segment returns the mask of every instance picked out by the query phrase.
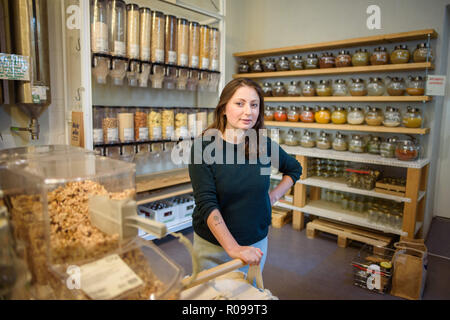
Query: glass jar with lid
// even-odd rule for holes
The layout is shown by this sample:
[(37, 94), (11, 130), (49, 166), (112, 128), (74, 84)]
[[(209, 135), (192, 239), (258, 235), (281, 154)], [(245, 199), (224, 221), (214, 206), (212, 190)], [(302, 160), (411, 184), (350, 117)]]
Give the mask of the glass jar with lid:
[(360, 49), (356, 50), (352, 57), (352, 65), (355, 66), (367, 66), (369, 63), (369, 52), (366, 50), (368, 49)]
[(291, 81), (287, 88), (287, 95), (290, 96), (300, 96), (301, 94), (301, 82), (299, 81), (293, 81), (295, 80)]
[(276, 111), (274, 113), (274, 120), (277, 121), (287, 121), (287, 113), (286, 108), (282, 106), (278, 106)]
[(335, 107), (332, 113), (331, 114), (331, 122), (334, 124), (345, 124), (347, 121), (347, 110), (343, 107)]
[(318, 138), (317, 139), (316, 143), (316, 147), (320, 149), (330, 149), (331, 147), (331, 141), (328, 133), (321, 131)]
[(104, 140), (103, 131), (103, 120), (105, 117), (105, 109), (101, 107), (95, 106), (94, 105), (93, 112), (93, 143), (94, 145), (103, 144)]
[(335, 67), (335, 58), (333, 54), (333, 53), (332, 53), (327, 52), (323, 53), (319, 60), (319, 67), (322, 68), (331, 68)]
[(399, 109), (391, 107), (392, 106), (387, 106), (384, 115), (383, 125), (389, 127), (396, 127), (400, 125), (402, 120), (400, 114)]
[(422, 118), (421, 114), (420, 109), (416, 108), (411, 108), (413, 107), (408, 106), (406, 111), (403, 116), (403, 125), (408, 128), (417, 128), (421, 127), (422, 122)]
[(263, 67), (262, 63), (260, 59), (257, 59), (251, 64), (250, 68), (251, 72), (255, 73), (259, 72), (263, 72)]
[(263, 71), (266, 72), (272, 72), (276, 71), (276, 67), (275, 60), (272, 58), (268, 58), (263, 61)]
[[(430, 62), (434, 61), (433, 52), (428, 43), (424, 42), (426, 43), (419, 43), (413, 53), (413, 61), (417, 63), (422, 62), (426, 62), (426, 61)], [(427, 60), (427, 57), (428, 53), (429, 55)]]
[(301, 143), (300, 142), (297, 136), (297, 132), (292, 129), (289, 129), (284, 139), (284, 144), (288, 145), (289, 146), (297, 146)]
[(294, 55), (291, 59), (289, 64), (290, 66), (290, 70), (302, 70), (303, 68), (303, 61), (302, 57), (298, 55)]
[(300, 144), (303, 147), (307, 148), (311, 148), (315, 146), (315, 140), (313, 136), (313, 133), (307, 130), (305, 130), (303, 136), (301, 137)]
[(401, 140), (397, 142), (395, 151), (395, 155), (398, 160), (407, 161), (412, 161), (418, 159), (419, 155), (420, 147), (415, 141), (407, 140)]
[(310, 80), (306, 80), (302, 88), (302, 95), (304, 96), (311, 97), (316, 95), (316, 89), (315, 84), (314, 82)]
[(308, 54), (305, 60), (304, 67), (306, 69), (314, 69), (318, 68), (319, 60), (317, 54), (311, 53), (312, 54)]
[(316, 112), (315, 113), (315, 121), (318, 123), (322, 124), (326, 124), (330, 122), (331, 118), (331, 113), (329, 109), (323, 106), (318, 106), (318, 108)]
[(380, 144), (380, 155), (385, 158), (395, 158), (395, 152), (397, 140), (398, 140), (397, 137), (392, 137), (388, 138)]
[(313, 108), (308, 106), (303, 106), (300, 114), (300, 118), (301, 122), (312, 123), (314, 122), (315, 117), (315, 113)]
[(368, 110), (365, 116), (365, 120), (368, 125), (373, 126), (379, 126), (382, 124), (383, 120), (383, 114), (381, 110), (381, 109), (374, 107), (368, 106)]
[(278, 145), (284, 144), (284, 140), (283, 138), (282, 131), (278, 129), (272, 129), (269, 131), (269, 135), (271, 139), (271, 140), (275, 141)]
[(375, 154), (380, 154), (380, 146), (381, 142), (380, 137), (376, 136), (372, 136), (367, 145), (367, 149), (368, 153)]
[(407, 94), (413, 96), (417, 96), (424, 95), (425, 89), (425, 83), (422, 77), (421, 76), (417, 76), (415, 77), (409, 76), (406, 85), (406, 90)]
[(352, 78), (350, 83), (349, 86), (349, 91), (352, 96), (364, 96), (368, 93), (366, 85), (363, 79), (359, 78), (355, 79)]
[(375, 78), (370, 77), (369, 80), (369, 82), (367, 86), (367, 91), (369, 96), (381, 96), (385, 93), (386, 89), (386, 87), (384, 83), (382, 78), (378, 77), (373, 77)]
[(264, 82), (263, 86), (262, 87), (263, 96), (265, 97), (269, 97), (272, 96), (272, 87), (270, 83), (268, 82)]
[(335, 80), (332, 86), (332, 95), (335, 96), (347, 96), (348, 94), (348, 88), (345, 80), (343, 79), (339, 79)]
[(410, 58), (410, 53), (408, 49), (407, 45), (396, 45), (390, 56), (390, 59), (392, 64), (401, 64), (408, 63)]
[(363, 110), (359, 107), (350, 107), (350, 111), (348, 113), (347, 118), (347, 122), (350, 124), (359, 125), (363, 123), (364, 123), (365, 118)]
[(365, 151), (366, 145), (363, 139), (360, 135), (356, 134), (354, 136), (353, 134), (349, 144), (349, 150), (350, 152), (359, 153), (364, 153)]
[(287, 114), (287, 118), (289, 122), (298, 122), (300, 117), (300, 111), (298, 107), (294, 105), (291, 105)]
[(352, 58), (349, 51), (344, 50), (340, 50), (335, 60), (335, 63), (336, 67), (348, 67), (352, 65)]
[(279, 81), (277, 82), (276, 82), (272, 89), (272, 93), (274, 97), (279, 97), (286, 96), (286, 90), (284, 86), (284, 83), (280, 81)]
[(318, 96), (331, 96), (332, 94), (332, 90), (331, 85), (329, 80), (320, 80), (319, 84), (317, 85), (316, 92)]
[(288, 71), (289, 69), (289, 61), (287, 57), (286, 56), (282, 56), (276, 63), (276, 70), (279, 71)]
[(387, 86), (387, 91), (390, 96), (400, 96), (404, 95), (405, 91), (405, 83), (403, 78), (395, 77), (391, 78), (389, 77), (387, 78), (391, 80)]
[(241, 73), (248, 73), (250, 69), (250, 66), (247, 60), (242, 60), (239, 64), (238, 68), (238, 72)]
[(264, 111), (264, 120), (267, 121), (273, 121), (274, 119), (274, 108), (270, 106), (266, 105)]
[(386, 48), (381, 46), (376, 48), (375, 47), (374, 51), (370, 57), (370, 61), (371, 65), (383, 65), (388, 64), (389, 60), (389, 55)]
[(348, 149), (348, 144), (346, 140), (346, 136), (342, 134), (339, 132), (337, 132), (336, 135), (335, 139), (333, 141), (332, 146), (333, 150), (340, 151), (347, 151)]

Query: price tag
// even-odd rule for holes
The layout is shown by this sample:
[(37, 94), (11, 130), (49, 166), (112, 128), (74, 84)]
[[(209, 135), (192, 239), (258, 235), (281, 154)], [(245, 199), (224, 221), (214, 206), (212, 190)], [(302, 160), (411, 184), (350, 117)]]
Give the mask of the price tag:
[(17, 55), (0, 53), (0, 79), (13, 80), (30, 81), (29, 61), (29, 57)]
[(438, 75), (430, 75), (432, 76), (428, 76), (426, 84), (426, 95), (433, 96), (445, 96), (446, 76)]

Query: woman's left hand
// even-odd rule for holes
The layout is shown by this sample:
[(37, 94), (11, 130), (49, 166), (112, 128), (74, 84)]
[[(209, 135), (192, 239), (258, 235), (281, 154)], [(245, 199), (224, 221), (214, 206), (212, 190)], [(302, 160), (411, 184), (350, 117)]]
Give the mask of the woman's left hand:
[(269, 191), (269, 195), (271, 206), (273, 206), (278, 200), (275, 194), (271, 191), (270, 193)]

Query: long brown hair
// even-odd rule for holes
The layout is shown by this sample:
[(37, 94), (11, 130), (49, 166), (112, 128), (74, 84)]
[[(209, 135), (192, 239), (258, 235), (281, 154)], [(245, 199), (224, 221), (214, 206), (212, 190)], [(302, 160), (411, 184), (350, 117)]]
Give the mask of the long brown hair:
[[(227, 120), (225, 113), (225, 109), (227, 104), (233, 96), (238, 89), (245, 86), (255, 89), (258, 95), (259, 99), (259, 112), (257, 120), (255, 124), (252, 129), (256, 130), (257, 134), (257, 150), (251, 150), (254, 152), (258, 152), (259, 148), (259, 129), (264, 129), (264, 99), (262, 90), (259, 84), (252, 80), (248, 78), (239, 78), (232, 80), (226, 84), (221, 93), (218, 104), (215, 109), (214, 114), (214, 120), (212, 124), (202, 133), (203, 134), (210, 129), (216, 129), (223, 133), (224, 133), (226, 128)], [(248, 159), (249, 153), (249, 143), (246, 138), (245, 145), (245, 155)]]

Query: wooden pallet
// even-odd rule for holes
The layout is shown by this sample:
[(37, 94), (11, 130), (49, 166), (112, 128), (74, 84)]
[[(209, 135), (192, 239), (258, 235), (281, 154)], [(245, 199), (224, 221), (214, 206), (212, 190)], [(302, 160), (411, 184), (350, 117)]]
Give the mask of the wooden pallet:
[(311, 239), (316, 237), (316, 236), (319, 231), (333, 234), (338, 236), (338, 246), (343, 248), (347, 247), (350, 241), (352, 240), (365, 243), (371, 245), (379, 247), (384, 247), (388, 245), (394, 239), (388, 236), (360, 229), (353, 227), (332, 222), (323, 220), (316, 219), (307, 224), (307, 237)]
[(386, 194), (394, 195), (404, 197), (406, 192), (406, 188), (405, 186), (401, 186), (389, 184), (378, 182), (376, 182), (376, 184), (375, 191), (378, 192)]
[(292, 210), (287, 209), (283, 208), (274, 207), (273, 209), (272, 207), (272, 226), (276, 228), (280, 228), (289, 223), (292, 221)]

